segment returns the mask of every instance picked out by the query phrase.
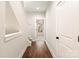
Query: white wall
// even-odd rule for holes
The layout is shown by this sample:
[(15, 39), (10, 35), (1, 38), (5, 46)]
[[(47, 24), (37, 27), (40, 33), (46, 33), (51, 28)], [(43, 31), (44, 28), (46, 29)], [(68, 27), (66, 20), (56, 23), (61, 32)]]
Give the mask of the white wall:
[(50, 50), (54, 57), (55, 57), (54, 54), (56, 55), (56, 21), (55, 17), (56, 11), (55, 12), (56, 7), (55, 3), (51, 3), (51, 4), (48, 8), (46, 12), (46, 20), (45, 24), (46, 34), (45, 32), (46, 40), (47, 44)]
[(12, 33), (19, 32), (19, 24), (17, 20), (15, 15), (14, 14), (10, 5), (9, 2), (6, 2), (6, 19), (5, 23), (6, 27), (5, 32), (6, 30), (6, 34), (11, 34)]
[[(11, 7), (15, 15), (17, 20), (19, 21), (20, 27), (20, 34), (21, 32), (20, 36), (16, 35), (18, 37), (14, 38), (14, 37), (10, 40), (9, 41), (5, 41), (6, 37), (5, 39), (5, 22), (6, 18), (5, 11), (6, 10), (5, 7), (6, 9), (5, 2), (0, 2), (0, 57), (5, 57), (3, 58), (7, 57), (5, 58), (9, 57), (7, 58), (14, 57), (12, 58), (17, 57), (21, 57), (22, 55), (21, 54), (24, 48), (26, 47), (26, 49), (28, 45), (27, 38), (27, 26), (26, 28), (27, 24), (26, 21), (24, 20), (26, 20), (24, 16), (25, 16), (24, 11), (20, 2), (9, 2), (11, 3)], [(25, 27), (25, 25), (26, 25), (26, 26)], [(22, 31), (23, 31), (23, 32), (22, 33)]]

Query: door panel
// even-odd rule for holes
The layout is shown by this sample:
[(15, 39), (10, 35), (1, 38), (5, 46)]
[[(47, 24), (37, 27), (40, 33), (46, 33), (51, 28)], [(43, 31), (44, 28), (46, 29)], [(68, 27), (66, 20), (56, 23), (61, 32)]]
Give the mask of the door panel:
[(79, 2), (70, 2), (72, 1), (68, 2), (66, 0), (63, 4), (63, 2), (61, 2), (61, 5), (57, 5), (56, 10), (56, 24), (57, 32), (56, 33), (59, 38), (59, 40), (57, 40), (57, 51), (58, 57), (79, 57), (78, 53), (79, 54), (78, 48), (79, 49), (78, 37), (79, 35)]

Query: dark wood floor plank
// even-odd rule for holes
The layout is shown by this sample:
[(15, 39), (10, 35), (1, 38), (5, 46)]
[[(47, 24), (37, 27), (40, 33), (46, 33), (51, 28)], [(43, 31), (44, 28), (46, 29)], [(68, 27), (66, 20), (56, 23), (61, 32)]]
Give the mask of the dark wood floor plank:
[(24, 58), (52, 58), (52, 56), (45, 42), (46, 41), (36, 41), (32, 42), (32, 43), (30, 47), (27, 47), (27, 48), (23, 56), (21, 57)]

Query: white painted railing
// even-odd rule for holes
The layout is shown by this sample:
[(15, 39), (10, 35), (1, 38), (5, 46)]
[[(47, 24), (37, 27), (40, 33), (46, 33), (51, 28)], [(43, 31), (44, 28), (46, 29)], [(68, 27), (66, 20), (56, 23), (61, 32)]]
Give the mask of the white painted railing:
[(11, 34), (5, 35), (5, 41), (9, 41), (19, 37), (22, 35), (21, 32), (15, 32), (17, 33), (13, 33)]

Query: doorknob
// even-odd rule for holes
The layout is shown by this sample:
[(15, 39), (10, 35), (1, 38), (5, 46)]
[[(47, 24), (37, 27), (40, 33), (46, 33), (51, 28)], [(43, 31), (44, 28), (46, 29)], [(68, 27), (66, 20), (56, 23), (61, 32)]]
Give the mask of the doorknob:
[(78, 37), (78, 43), (79, 41), (79, 35)]
[(56, 39), (59, 39), (59, 37), (56, 37)]

